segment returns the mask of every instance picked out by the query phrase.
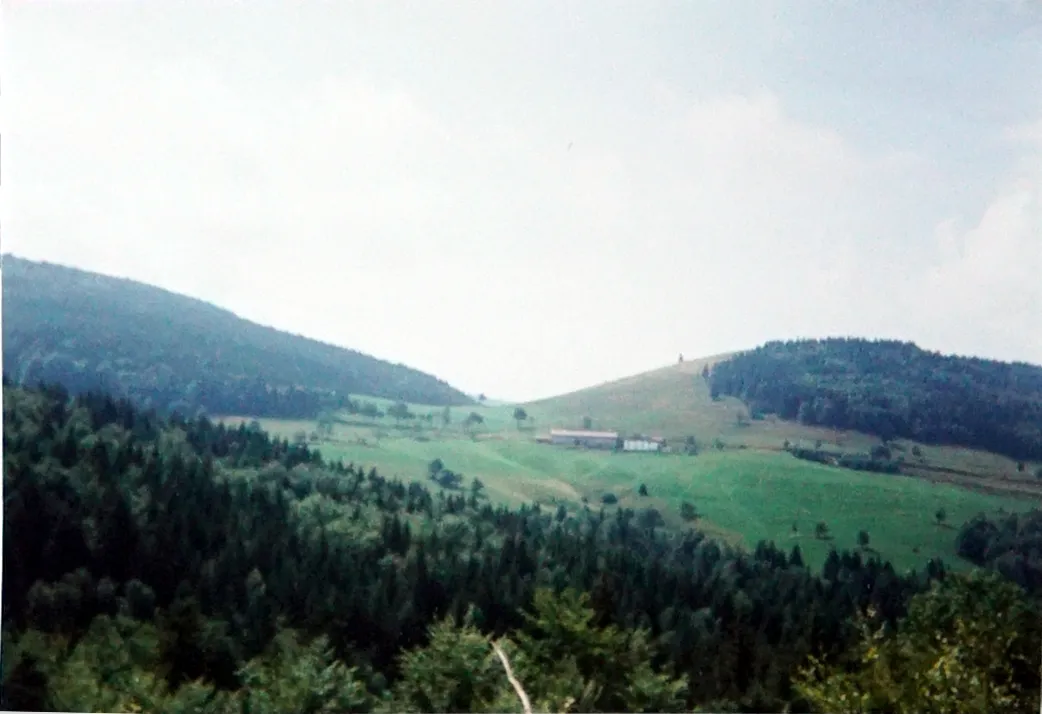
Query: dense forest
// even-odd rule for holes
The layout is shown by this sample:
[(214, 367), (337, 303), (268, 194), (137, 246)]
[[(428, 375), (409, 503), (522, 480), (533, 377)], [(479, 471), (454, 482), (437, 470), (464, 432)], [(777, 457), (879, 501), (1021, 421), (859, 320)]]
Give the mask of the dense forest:
[(366, 355), (252, 323), (213, 305), (143, 284), (66, 267), (3, 256), (3, 373), (19, 384), (58, 383), (76, 393), (96, 391), (126, 396), (145, 406), (194, 414), (201, 408), (212, 414), (246, 414), (257, 417), (312, 418), (325, 406), (337, 407), (346, 395), (355, 394), (436, 405), (466, 405), (473, 401), (437, 378), (407, 367), (391, 364)]
[(884, 439), (907, 438), (927, 443), (961, 445), (990, 451), (1018, 459), (1042, 460), (1042, 366), (949, 356), (926, 351), (909, 342), (837, 339), (772, 342), (714, 365), (708, 376), (713, 397), (728, 395), (747, 401), (754, 416), (770, 413), (810, 425), (862, 431)]
[(956, 543), (958, 553), (962, 557), (978, 565), (993, 568), (1029, 591), (1042, 595), (1042, 510), (1035, 509), (1025, 513), (1010, 513), (995, 521), (981, 515), (968, 522), (960, 529)]
[(496, 508), (485, 497), (478, 477), (449, 490), (384, 477), (370, 469), (324, 460), (319, 453), (245, 425), (230, 429), (201, 417), (161, 416), (124, 400), (93, 393), (72, 397), (60, 387), (26, 389), (4, 384), (3, 707), (34, 710), (270, 712), (411, 711), (521, 711), (522, 705), (493, 646), (497, 646), (537, 711), (777, 711), (789, 705), (797, 711), (1018, 712), (1038, 708), (1039, 606), (1021, 588), (994, 575), (958, 576), (933, 561), (924, 573), (898, 573), (886, 562), (854, 552), (833, 552), (819, 573), (804, 567), (798, 546), (786, 552), (767, 542), (746, 553), (714, 542), (696, 531), (666, 531), (629, 509)]

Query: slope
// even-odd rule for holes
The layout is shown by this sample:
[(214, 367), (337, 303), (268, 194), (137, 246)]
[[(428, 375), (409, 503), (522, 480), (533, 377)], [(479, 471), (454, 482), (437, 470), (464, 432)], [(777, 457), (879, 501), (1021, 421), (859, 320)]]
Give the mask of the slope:
[[(740, 433), (743, 439), (751, 438), (766, 445), (767, 441), (759, 438), (763, 425), (754, 430), (738, 426), (739, 418), (747, 415), (748, 411), (739, 399), (728, 398), (712, 401), (703, 371), (729, 358), (731, 354), (722, 354), (679, 363), (562, 395), (525, 404), (525, 410), (543, 417), (544, 426), (581, 426), (584, 417), (589, 417), (593, 427), (662, 436), (672, 441), (694, 435), (699, 441), (708, 443), (711, 439), (733, 437)], [(782, 443), (776, 437), (787, 438), (788, 434), (772, 429), (765, 436), (771, 445)]]
[[(582, 426), (584, 417), (591, 419), (592, 427), (661, 436), (676, 444), (693, 435), (701, 448), (742, 449), (781, 451), (787, 441), (792, 445), (817, 446), (844, 452), (867, 452), (883, 443), (878, 435), (826, 425), (810, 424), (768, 413), (751, 413), (748, 405), (739, 398), (722, 393), (712, 396), (710, 384), (717, 373), (724, 374), (733, 355), (724, 354), (680, 363), (578, 391), (524, 405), (530, 414), (538, 416), (541, 428)], [(909, 439), (895, 439), (889, 443), (903, 459), (902, 473), (934, 482), (950, 483), (980, 491), (1037, 498), (1042, 494), (1042, 479), (1035, 477), (1042, 463), (1026, 462), (969, 445), (928, 443)], [(703, 376), (707, 366), (711, 375)]]
[(461, 405), (473, 403), (467, 396), (435, 377), (402, 365), (389, 363), (364, 354), (256, 324), (208, 303), (134, 281), (52, 264), (3, 256), (3, 372), (16, 383), (57, 382), (74, 391), (99, 389), (124, 395), (160, 408), (293, 417), (313, 416), (322, 406), (336, 406), (350, 393), (442, 405)]

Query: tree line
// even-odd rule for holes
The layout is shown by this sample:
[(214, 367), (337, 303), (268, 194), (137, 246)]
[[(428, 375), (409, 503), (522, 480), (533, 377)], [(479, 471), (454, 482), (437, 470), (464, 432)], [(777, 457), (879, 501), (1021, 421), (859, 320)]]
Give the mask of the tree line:
[(837, 339), (772, 342), (719, 363), (706, 375), (714, 399), (726, 394), (747, 401), (754, 418), (769, 413), (810, 425), (861, 431), (884, 439), (905, 438), (927, 443), (959, 445), (987, 450), (1019, 459), (1042, 460), (1042, 366), (943, 355), (923, 350), (908, 342)]
[[(125, 400), (94, 393), (72, 397), (60, 387), (23, 389), (4, 386), (3, 702), (4, 708), (133, 711), (520, 711), (520, 704), (491, 646), (500, 646), (539, 709), (559, 711), (633, 711), (829, 709), (842, 687), (888, 701), (917, 696), (915, 688), (872, 689), (861, 658), (868, 624), (914, 638), (924, 672), (949, 651), (916, 638), (928, 622), (958, 639), (958, 619), (985, 601), (1018, 613), (1026, 601), (996, 581), (966, 581), (935, 560), (922, 572), (897, 573), (889, 563), (854, 552), (834, 552), (820, 573), (805, 567), (798, 546), (787, 552), (768, 542), (748, 552), (714, 542), (696, 530), (666, 531), (629, 509), (494, 507), (478, 488), (445, 490), (382, 476), (374, 470), (324, 459), (320, 453), (245, 424), (231, 429), (202, 417), (162, 416)], [(965, 678), (971, 692), (983, 681), (1017, 706), (1038, 686), (1038, 672), (1000, 667), (991, 675)], [(1005, 649), (1039, 645), (1029, 626)], [(910, 667), (897, 644), (888, 665), (897, 673)]]
[(1033, 509), (1024, 513), (1008, 513), (997, 519), (990, 519), (982, 514), (970, 520), (960, 528), (956, 541), (958, 555), (978, 565), (993, 569), (1030, 591), (1042, 596), (1042, 510)]

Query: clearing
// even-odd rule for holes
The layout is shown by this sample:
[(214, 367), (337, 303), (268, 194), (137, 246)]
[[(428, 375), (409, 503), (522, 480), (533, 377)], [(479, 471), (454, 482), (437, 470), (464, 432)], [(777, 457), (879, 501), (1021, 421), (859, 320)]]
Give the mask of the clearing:
[[(922, 567), (929, 557), (940, 556), (953, 565), (960, 565), (954, 551), (955, 527), (982, 511), (994, 516), (1004, 511), (1028, 509), (1033, 499), (988, 494), (917, 478), (857, 472), (800, 461), (781, 451), (729, 448), (722, 451), (706, 448), (697, 456), (592, 451), (535, 443), (532, 429), (518, 430), (510, 406), (452, 409), (453, 423), (446, 427), (410, 419), (397, 426), (391, 418), (369, 419), (345, 415), (315, 444), (326, 457), (362, 465), (408, 480), (427, 480), (427, 464), (439, 457), (448, 469), (464, 474), (465, 484), (479, 477), (491, 499), (513, 505), (535, 501), (550, 507), (562, 504), (573, 510), (581, 508), (583, 497), (596, 510), (604, 493), (614, 493), (620, 505), (634, 508), (657, 507), (670, 527), (683, 524), (678, 512), (683, 501), (694, 505), (700, 516), (695, 525), (711, 536), (750, 548), (763, 538), (787, 549), (799, 542), (807, 564), (819, 565), (832, 547), (856, 548), (858, 530), (868, 531), (872, 547), (899, 568)], [(315, 422), (260, 419), (262, 427), (287, 439), (316, 429)], [(465, 433), (460, 424), (469, 411), (481, 412), (486, 421), (473, 436)], [(557, 425), (547, 411), (533, 407), (540, 429)], [(821, 520), (829, 526), (830, 540), (816, 539), (813, 528)], [(947, 520), (940, 526), (934, 516), (942, 508)], [(641, 483), (648, 487), (648, 497), (637, 495)], [(249, 418), (229, 417), (222, 420), (234, 424)], [(412, 406), (414, 412), (425, 415), (427, 407)]]

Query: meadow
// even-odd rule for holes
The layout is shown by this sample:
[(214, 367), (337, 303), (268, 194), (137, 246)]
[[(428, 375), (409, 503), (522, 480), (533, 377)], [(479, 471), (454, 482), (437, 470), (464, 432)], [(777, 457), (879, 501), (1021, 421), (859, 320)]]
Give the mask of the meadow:
[[(513, 406), (481, 406), (451, 409), (451, 423), (441, 424), (442, 408), (411, 404), (414, 415), (433, 414), (430, 424), (422, 419), (369, 418), (345, 414), (313, 444), (326, 457), (377, 468), (383, 474), (410, 480), (426, 480), (428, 463), (435, 459), (464, 476), (464, 487), (478, 477), (491, 500), (512, 505), (537, 502), (546, 507), (583, 508), (583, 498), (592, 509), (601, 508), (603, 495), (610, 492), (618, 498), (618, 506), (659, 509), (667, 527), (681, 526), (680, 505), (690, 502), (700, 514), (694, 525), (713, 537), (751, 549), (762, 538), (787, 549), (798, 543), (808, 564), (818, 566), (831, 548), (855, 549), (862, 529), (869, 534), (869, 546), (900, 569), (923, 566), (930, 557), (941, 556), (954, 567), (963, 564), (954, 553), (956, 527), (978, 513), (995, 514), (1037, 506), (1037, 499), (987, 493), (919, 478), (858, 472), (803, 462), (778, 449), (768, 450), (769, 438), (811, 438), (796, 425), (776, 424), (773, 433), (760, 425), (715, 429), (707, 411), (714, 408), (725, 414), (716, 424), (734, 421), (727, 411), (741, 408), (726, 402), (691, 412), (694, 418), (686, 423), (663, 402), (626, 412), (626, 399), (617, 396), (579, 405), (551, 401), (523, 406), (531, 418), (520, 426), (512, 418)], [(699, 434), (702, 449), (696, 457), (678, 453), (644, 454), (593, 451), (536, 443), (535, 436), (554, 427), (580, 427), (584, 416), (591, 416), (596, 427), (652, 432), (654, 423), (674, 439), (700, 424), (702, 433), (727, 441), (723, 449), (714, 448)], [(264, 428), (286, 438), (314, 437), (315, 421), (258, 420)], [(479, 413), (485, 421), (470, 432), (461, 424), (471, 411)], [(830, 533), (827, 540), (815, 536), (815, 524), (825, 522)], [(249, 421), (249, 417), (224, 417), (227, 423)], [(870, 445), (870, 437), (852, 435), (845, 442), (857, 439)], [(368, 398), (385, 410), (391, 403)], [(641, 484), (646, 485), (648, 496), (638, 495)], [(940, 524), (935, 516), (941, 509), (946, 517)], [(746, 443), (737, 437), (755, 436)]]

